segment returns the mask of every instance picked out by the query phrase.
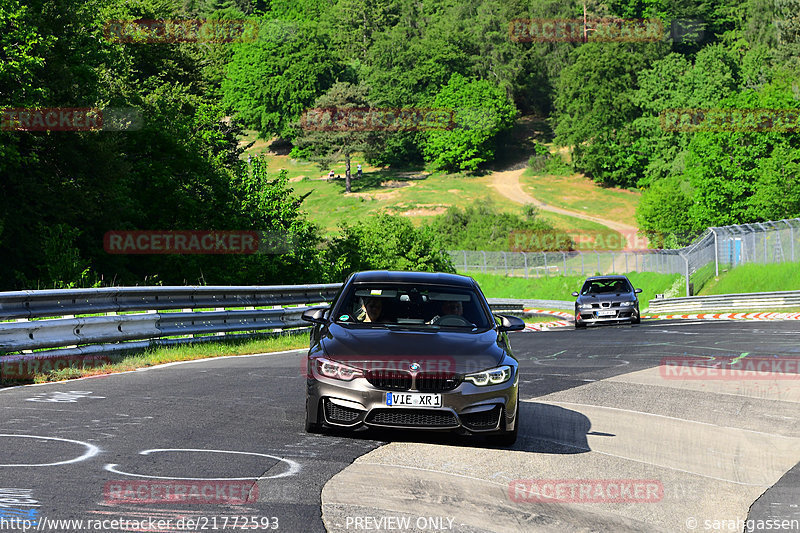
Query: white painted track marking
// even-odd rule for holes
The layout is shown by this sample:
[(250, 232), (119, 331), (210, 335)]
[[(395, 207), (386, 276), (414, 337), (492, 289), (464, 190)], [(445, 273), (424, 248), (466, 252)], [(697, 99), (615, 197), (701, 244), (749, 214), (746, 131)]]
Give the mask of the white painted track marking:
[(23, 438), (27, 438), (65, 442), (77, 444), (87, 447), (87, 451), (82, 455), (76, 458), (64, 461), (51, 463), (33, 464), (0, 464), (0, 467), (32, 467), (55, 466), (79, 462), (90, 458), (98, 454), (100, 450), (97, 446), (82, 441), (53, 437), (29, 435), (5, 434), (0, 434), (0, 438), (4, 437)]
[(149, 455), (150, 453), (169, 452), (191, 452), (214, 453), (234, 454), (258, 456), (270, 458), (288, 465), (288, 470), (277, 475), (267, 476), (227, 478), (217, 477), (213, 478), (183, 477), (156, 476), (141, 474), (130, 473), (117, 469), (118, 464), (107, 464), (103, 469), (114, 473), (134, 477), (153, 479), (176, 480), (196, 480), (237, 481), (281, 478), (296, 475), (301, 470), (301, 466), (297, 462), (284, 458), (262, 453), (222, 450), (196, 449), (153, 449), (140, 452), (140, 455)]

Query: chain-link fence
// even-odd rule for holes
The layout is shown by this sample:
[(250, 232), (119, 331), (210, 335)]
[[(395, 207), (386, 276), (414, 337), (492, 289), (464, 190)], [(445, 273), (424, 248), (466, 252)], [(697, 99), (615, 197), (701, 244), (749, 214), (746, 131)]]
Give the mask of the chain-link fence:
[(687, 247), (669, 250), (605, 251), (522, 252), (500, 251), (477, 251), (455, 250), (449, 252), (456, 269), (463, 273), (480, 272), (530, 278), (571, 275), (590, 275), (623, 274), (634, 272), (654, 272), (668, 274), (679, 274), (685, 277), (687, 296), (691, 295), (693, 285), (701, 285), (712, 276), (719, 274), (720, 268), (730, 268), (747, 263), (780, 263), (800, 260), (800, 218), (777, 221), (710, 228)]
[(632, 252), (584, 252), (578, 251), (548, 252), (472, 251), (458, 250), (449, 252), (456, 269), (464, 273), (475, 272), (484, 272), (522, 277), (546, 277), (568, 275), (585, 275), (638, 272), (683, 273), (683, 261), (676, 250), (652, 250)]

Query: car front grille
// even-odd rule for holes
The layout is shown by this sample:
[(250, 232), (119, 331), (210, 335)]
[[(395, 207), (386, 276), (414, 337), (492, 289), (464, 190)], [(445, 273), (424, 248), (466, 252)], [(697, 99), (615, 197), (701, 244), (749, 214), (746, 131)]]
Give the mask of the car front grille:
[(420, 373), (415, 376), (415, 384), (416, 390), (423, 392), (441, 392), (450, 391), (456, 388), (461, 382), (460, 376), (454, 373), (430, 372), (432, 373)]
[(477, 430), (486, 429), (492, 429), (497, 427), (502, 410), (501, 406), (498, 405), (489, 410), (475, 413), (462, 414), (460, 417), (463, 425), (468, 428)]
[(367, 419), (367, 423), (377, 424), (387, 426), (424, 427), (452, 427), (458, 425), (455, 415), (448, 411), (437, 412), (437, 411), (418, 409), (402, 409), (388, 410), (383, 409), (379, 410), (373, 410)]
[(385, 390), (402, 391), (410, 390), (412, 383), (412, 379), (411, 374), (402, 371), (390, 370), (371, 370), (366, 373), (366, 378), (371, 385), (379, 389)]
[(362, 412), (357, 409), (351, 408), (338, 405), (328, 400), (324, 401), (325, 407), (325, 412), (327, 420), (333, 423), (340, 423), (347, 424), (355, 422), (359, 417)]

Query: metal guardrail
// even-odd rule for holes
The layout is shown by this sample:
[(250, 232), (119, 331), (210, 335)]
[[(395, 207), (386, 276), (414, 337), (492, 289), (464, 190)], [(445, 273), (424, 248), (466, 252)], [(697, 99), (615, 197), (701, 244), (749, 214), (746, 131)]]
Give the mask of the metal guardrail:
[[(8, 322), (0, 322), (0, 354), (36, 350), (35, 358), (85, 355), (143, 349), (153, 345), (167, 345), (256, 336), (275, 331), (306, 331), (311, 328), (299, 316), (312, 305), (331, 302), (342, 284), (320, 284), (316, 285), (283, 286), (123, 287), (111, 288), (0, 292), (0, 319)], [(556, 308), (569, 302), (532, 300), (490, 299), (490, 306), (497, 311), (522, 309), (527, 306)], [(196, 309), (213, 308), (213, 311)]]
[(208, 308), (269, 306), (314, 302), (330, 301), (342, 284), (316, 284), (289, 286), (176, 286), (154, 287), (121, 287), (0, 292), (0, 320), (99, 313)]
[(518, 310), (520, 311), (525, 308), (532, 308), (557, 310), (574, 311), (575, 301), (547, 300), (519, 299), (491, 298), (487, 298), (492, 310)]
[[(13, 322), (0, 322), (0, 353), (36, 350), (35, 357), (67, 356), (141, 349), (153, 344), (175, 344), (254, 336), (259, 332), (299, 328), (299, 332), (309, 328), (299, 317), (310, 305), (331, 302), (342, 284), (320, 284), (292, 286), (206, 286), (168, 287), (128, 287), (7, 292), (0, 292), (0, 320), (17, 320)], [(101, 316), (75, 316), (96, 314)], [(206, 308), (214, 310), (194, 311)]]
[(745, 309), (772, 309), (790, 307), (800, 307), (800, 291), (782, 291), (774, 292), (751, 293), (671, 298), (649, 300), (649, 313), (691, 312), (720, 311), (733, 311)]

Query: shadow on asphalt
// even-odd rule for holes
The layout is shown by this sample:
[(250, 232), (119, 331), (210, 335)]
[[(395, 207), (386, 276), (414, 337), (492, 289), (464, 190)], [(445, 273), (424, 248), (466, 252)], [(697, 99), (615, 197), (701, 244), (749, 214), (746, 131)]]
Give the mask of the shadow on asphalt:
[(510, 448), (493, 445), (486, 438), (479, 435), (464, 435), (456, 433), (431, 430), (416, 431), (366, 428), (354, 431), (329, 428), (325, 430), (326, 434), (342, 438), (373, 441), (381, 443), (398, 442), (423, 443), (464, 447), (477, 447), (493, 449), (507, 449), (532, 452), (558, 454), (571, 454), (584, 453), (590, 450), (586, 436), (591, 432), (591, 422), (586, 416), (578, 412), (553, 405), (522, 401), (520, 405), (519, 435), (516, 444)]

